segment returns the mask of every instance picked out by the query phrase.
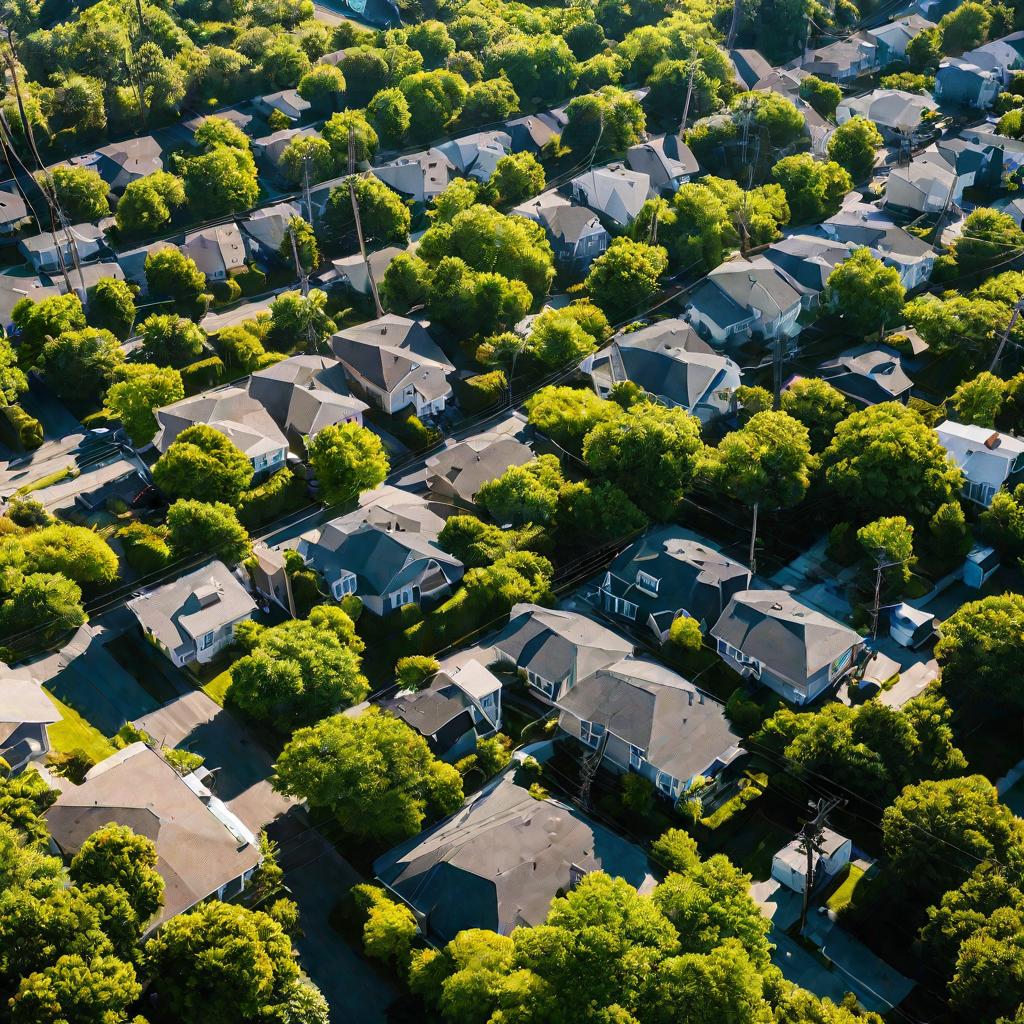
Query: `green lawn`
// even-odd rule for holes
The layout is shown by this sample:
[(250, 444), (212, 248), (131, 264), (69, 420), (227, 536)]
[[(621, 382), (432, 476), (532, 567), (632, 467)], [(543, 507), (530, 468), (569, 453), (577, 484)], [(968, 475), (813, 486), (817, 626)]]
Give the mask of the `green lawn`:
[(224, 706), (227, 691), (231, 681), (230, 667), (222, 671), (200, 687), (205, 693), (220, 706)]
[(75, 710), (47, 691), (48, 695), (62, 715), (62, 720), (49, 726), (48, 730), (52, 751), (60, 753), (66, 753), (76, 749), (83, 749), (96, 761), (102, 760), (114, 752), (114, 748), (103, 734), (93, 726)]
[(837, 913), (842, 911), (853, 899), (854, 891), (864, 875), (864, 870), (852, 863), (844, 880), (827, 901), (828, 908)]

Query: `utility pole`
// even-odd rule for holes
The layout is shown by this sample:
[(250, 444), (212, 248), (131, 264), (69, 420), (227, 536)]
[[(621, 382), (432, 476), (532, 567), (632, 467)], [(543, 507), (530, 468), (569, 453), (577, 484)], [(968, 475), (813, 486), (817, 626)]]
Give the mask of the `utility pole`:
[(872, 638), (877, 640), (878, 623), (881, 605), (880, 600), (883, 570), (902, 564), (906, 560), (884, 561), (884, 552), (880, 550), (877, 554), (878, 559), (875, 569), (875, 582), (872, 609)]
[(732, 17), (726, 43), (726, 50), (733, 49), (739, 25), (742, 9), (742, 0), (734, 0)]
[(946, 214), (953, 200), (953, 195), (959, 177), (954, 173), (951, 182), (946, 198), (937, 220), (933, 235), (933, 243), (932, 247), (934, 252), (938, 252), (941, 245), (941, 237)]
[(803, 889), (799, 935), (804, 934), (811, 892), (813, 887), (814, 866), (814, 855), (821, 852), (823, 834), (828, 813), (846, 802), (838, 798), (819, 799), (816, 804), (810, 804), (814, 816), (802, 826), (798, 840), (798, 849), (806, 855), (806, 871)]
[[(290, 223), (288, 230), (297, 274), (300, 284), (304, 304), (308, 304), (309, 298), (309, 292), (308, 275), (300, 259), (294, 226)], [(312, 354), (316, 351), (313, 329), (312, 320), (307, 307), (306, 312), (307, 323), (306, 328), (307, 353)]]
[(353, 212), (358, 241), (376, 311), (376, 315), (379, 319), (384, 313), (368, 256), (361, 224), (359, 205), (355, 190), (354, 161), (354, 127), (349, 128), (349, 162), (350, 172), (348, 178), (348, 186)]
[(309, 163), (311, 155), (308, 150), (303, 155), (303, 192), (307, 215), (307, 220), (311, 227), (315, 227), (314, 223), (312, 206), (311, 201), (309, 177)]
[(995, 373), (1001, 361), (1004, 350), (1009, 341), (1010, 336), (1014, 328), (1024, 306), (1024, 295), (1015, 304), (1009, 321), (1006, 328), (1001, 337), (988, 372)]
[(691, 61), (686, 95), (682, 117), (679, 130), (680, 138), (684, 135), (687, 123), (693, 88), (695, 75), (700, 61), (697, 57)]
[(750, 573), (752, 577), (756, 574), (756, 543), (758, 519), (760, 501), (755, 501), (753, 505), (753, 516), (748, 559), (748, 563), (750, 568)]
[(781, 405), (781, 396), (783, 372), (783, 340), (781, 334), (773, 338), (773, 409), (778, 410)]

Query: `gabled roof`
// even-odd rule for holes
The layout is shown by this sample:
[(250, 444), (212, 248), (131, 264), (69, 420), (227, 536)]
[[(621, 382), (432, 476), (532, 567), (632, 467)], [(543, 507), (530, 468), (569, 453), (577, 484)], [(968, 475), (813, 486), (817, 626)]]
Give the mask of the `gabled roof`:
[(772, 72), (773, 66), (755, 49), (734, 49), (729, 51), (729, 56), (738, 77), (743, 86), (751, 90), (756, 83)]
[(192, 777), (183, 778), (155, 752), (142, 743), (132, 744), (91, 768), (81, 785), (62, 784), (60, 796), (44, 816), (54, 841), (65, 855), (72, 856), (93, 832), (110, 823), (126, 825), (155, 843), (157, 855), (157, 870), (165, 881), (164, 906), (150, 925), (151, 929), (217, 892), (219, 888), (254, 868), (262, 859), (253, 836), (237, 818)]
[(237, 223), (232, 222), (225, 224), (211, 227), (187, 234), (180, 248), (183, 254), (194, 260), (199, 270), (208, 277), (218, 274), (225, 274), (244, 267), (247, 255), (244, 239)]
[(947, 419), (935, 428), (941, 444), (969, 478), (973, 479), (971, 462), (981, 460), (1004, 463), (1011, 463), (1024, 453), (1024, 440), (992, 429), (971, 424), (964, 424)]
[(293, 119), (297, 119), (307, 112), (312, 109), (311, 104), (300, 95), (296, 89), (287, 89), (265, 95), (260, 98), (260, 103), (266, 106), (280, 111)]
[(149, 255), (168, 249), (178, 249), (173, 243), (166, 241), (159, 241), (133, 249), (119, 252), (116, 257), (126, 280), (146, 287), (145, 262)]
[(50, 284), (39, 276), (7, 273), (0, 273), (0, 323), (4, 326), (9, 325), (11, 313), (15, 305), (24, 298), (29, 298), (36, 302), (63, 294), (65, 289), (55, 284)]
[(787, 680), (798, 688), (803, 688), (814, 675), (861, 642), (861, 637), (855, 631), (802, 603), (789, 593), (781, 590), (748, 590), (735, 594), (711, 631), (713, 636), (724, 641), (747, 657), (755, 659), (771, 672)]
[(517, 666), (534, 672), (550, 682), (560, 681), (574, 671), (575, 678), (580, 679), (601, 668), (614, 663), (633, 651), (633, 643), (592, 619), (576, 612), (556, 610), (529, 603), (520, 603), (512, 608), (509, 623), (491, 640), (491, 646), (515, 660)]
[(466, 502), (472, 502), (483, 484), (500, 476), (508, 468), (525, 464), (533, 459), (533, 453), (529, 447), (512, 437), (484, 433), (454, 445), (426, 461), (428, 488), (436, 492), (449, 491)]
[(771, 320), (785, 313), (800, 303), (800, 295), (775, 265), (761, 255), (751, 260), (739, 259), (724, 263), (714, 269), (691, 297), (690, 304), (708, 315), (718, 324), (723, 327), (748, 318), (755, 310), (760, 310), (765, 319)]
[(648, 176), (650, 189), (660, 190), (669, 187), (674, 188), (680, 178), (698, 173), (699, 165), (692, 152), (677, 135), (667, 135), (634, 145), (626, 152), (626, 162), (631, 170)]
[(160, 428), (154, 442), (159, 451), (164, 452), (182, 431), (195, 424), (206, 424), (229, 437), (249, 458), (286, 448), (289, 444), (277, 424), (264, 407), (243, 388), (235, 386), (226, 386), (187, 398), (157, 410), (156, 415)]
[(541, 113), (515, 118), (505, 123), (505, 130), (511, 139), (510, 148), (512, 152), (528, 151), (536, 153), (561, 132), (561, 126), (549, 115)]
[[(48, 230), (36, 235), (20, 239), (19, 244), (30, 253), (43, 253), (56, 252), (59, 243), (66, 251), (69, 247), (63, 232), (57, 232), (57, 243), (54, 242), (53, 234)], [(83, 223), (71, 225), (67, 229), (77, 242), (93, 242), (102, 240), (105, 228), (112, 223), (112, 218), (106, 218), (98, 223)]]
[(0, 724), (13, 723), (51, 724), (61, 720), (62, 716), (41, 685), (29, 676), (19, 675), (0, 662)]
[(240, 224), (241, 228), (248, 236), (265, 249), (272, 252), (277, 252), (288, 233), (288, 226), (292, 217), (301, 216), (300, 206), (295, 202), (282, 202), (254, 211)]
[(11, 188), (0, 188), (0, 223), (7, 225), (16, 225), (30, 215), (28, 207), (20, 192), (12, 183)]
[(470, 175), (485, 181), (489, 179), (498, 161), (508, 154), (512, 138), (504, 131), (486, 131), (450, 140), (436, 148), (445, 155), (462, 175)]
[(882, 89), (873, 91), (864, 96), (843, 99), (839, 106), (849, 112), (850, 116), (860, 115), (880, 125), (902, 131), (909, 131), (916, 128), (925, 112), (938, 110), (937, 104), (928, 96), (892, 89)]
[(649, 195), (651, 184), (648, 175), (627, 169), (619, 163), (588, 171), (572, 180), (573, 190), (584, 196), (587, 205), (621, 225), (626, 226), (636, 217)]
[(429, 200), (444, 190), (455, 175), (455, 167), (446, 155), (437, 148), (401, 157), (391, 162), (370, 168), (371, 173), (398, 193), (418, 199)]
[(830, 383), (841, 392), (865, 404), (873, 404), (900, 399), (912, 389), (913, 382), (904, 370), (900, 353), (890, 346), (866, 343), (845, 351), (835, 358), (821, 363), (818, 368), (818, 376)]
[(453, 817), (391, 850), (374, 863), (375, 874), (426, 918), (426, 929), (445, 943), (467, 928), (487, 928), (506, 935), (516, 926), (542, 924), (554, 897), (569, 890), (586, 873), (602, 870), (614, 877), (621, 877), (645, 894), (655, 886), (644, 851), (587, 818), (576, 809), (551, 799), (537, 800), (504, 775), (469, 800)]
[(866, 34), (886, 43), (891, 46), (904, 46), (915, 36), (927, 29), (935, 27), (935, 23), (915, 13), (903, 16), (879, 27), (866, 29)]
[(824, 290), (828, 278), (837, 265), (850, 257), (856, 248), (853, 244), (809, 234), (794, 234), (770, 245), (764, 252), (764, 257), (785, 273), (789, 279), (802, 291), (808, 294), (818, 294)]
[(127, 605), (143, 627), (150, 632), (172, 652), (191, 649), (197, 639), (228, 624), (249, 616), (256, 608), (255, 603), (239, 581), (222, 561), (213, 561), (199, 569), (130, 600)]
[(644, 759), (653, 767), (683, 782), (703, 773), (717, 761), (728, 763), (738, 752), (739, 737), (731, 728), (721, 705), (684, 678), (653, 659), (628, 657), (577, 681), (556, 703), (563, 713), (568, 712), (579, 720), (600, 724), (624, 742), (644, 751)]

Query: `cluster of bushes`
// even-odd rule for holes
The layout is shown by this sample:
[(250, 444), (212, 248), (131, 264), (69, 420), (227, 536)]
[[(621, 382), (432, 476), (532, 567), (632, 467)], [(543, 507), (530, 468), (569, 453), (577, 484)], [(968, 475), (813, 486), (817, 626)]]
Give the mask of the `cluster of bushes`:
[(237, 509), (239, 520), (249, 529), (278, 518), (300, 502), (305, 490), (304, 482), (289, 469), (285, 466), (260, 484), (242, 492)]
[(210, 356), (181, 368), (180, 372), (183, 384), (187, 395), (192, 395), (215, 386), (223, 381), (226, 372), (224, 364), (221, 358), (217, 356)]
[(11, 447), (30, 451), (40, 447), (44, 439), (43, 427), (41, 423), (17, 405), (7, 405), (0, 408), (0, 430)]

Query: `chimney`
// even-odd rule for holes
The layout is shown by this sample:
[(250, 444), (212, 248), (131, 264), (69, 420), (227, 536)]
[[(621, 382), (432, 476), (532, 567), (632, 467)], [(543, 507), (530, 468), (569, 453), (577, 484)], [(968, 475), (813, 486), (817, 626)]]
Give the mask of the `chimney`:
[(984, 442), (986, 449), (993, 450), (998, 448), (1001, 442), (1001, 438), (999, 432), (994, 432)]

